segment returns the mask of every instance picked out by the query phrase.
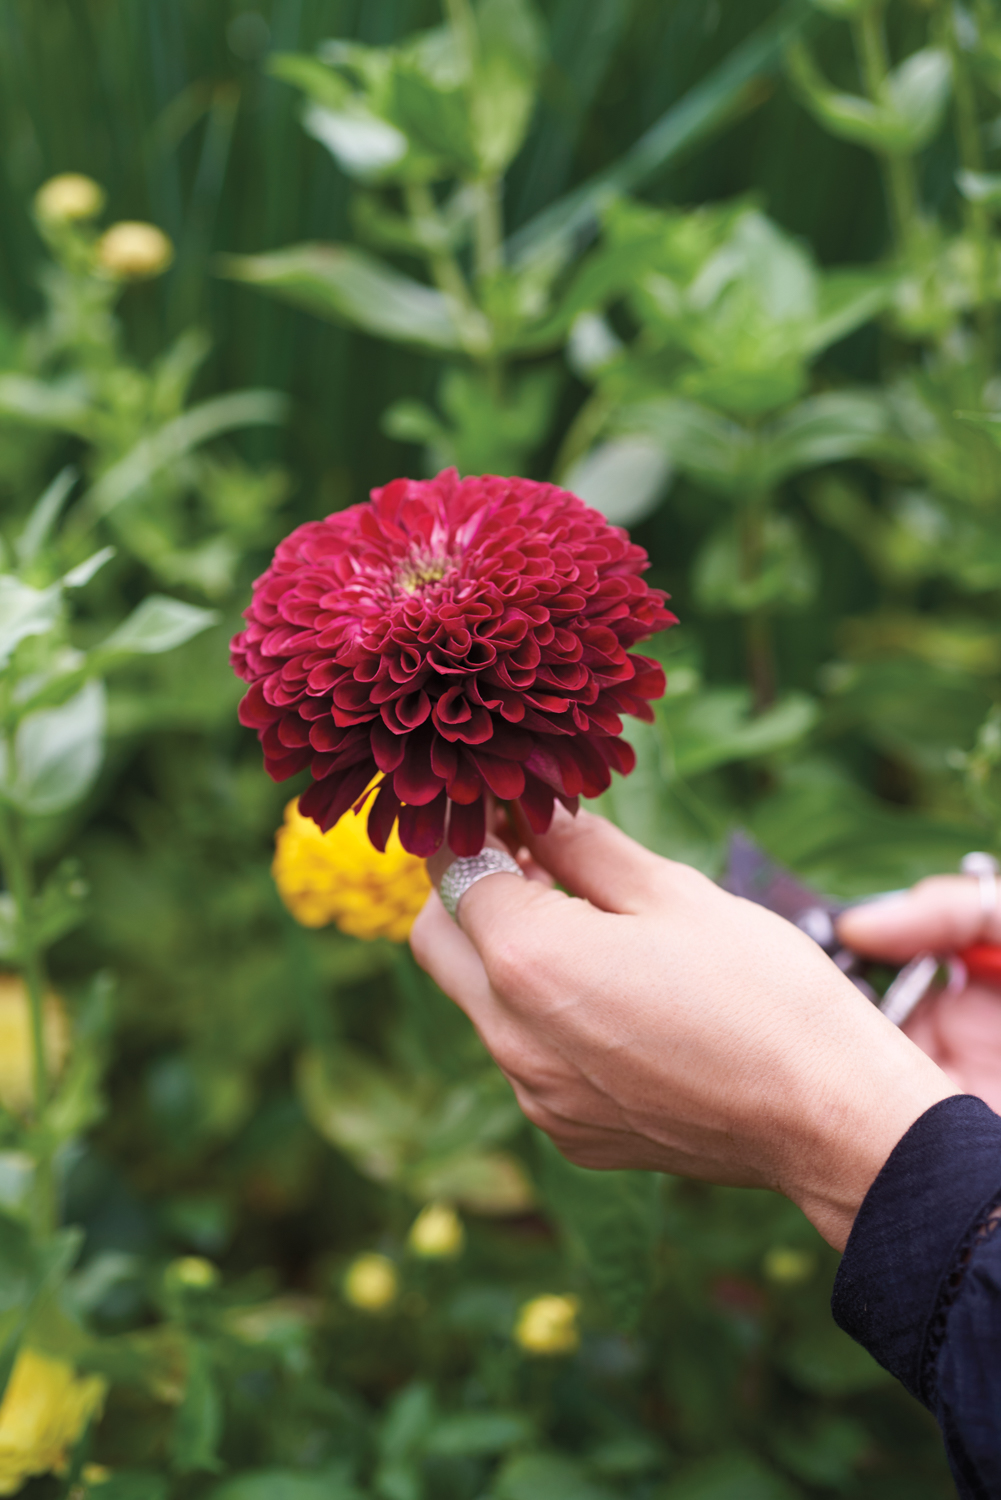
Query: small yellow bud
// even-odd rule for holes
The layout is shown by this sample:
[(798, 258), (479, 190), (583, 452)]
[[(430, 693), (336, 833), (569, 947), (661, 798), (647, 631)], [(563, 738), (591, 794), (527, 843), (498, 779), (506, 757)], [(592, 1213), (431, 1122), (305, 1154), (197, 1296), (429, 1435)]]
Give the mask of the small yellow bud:
[(101, 237), (97, 245), (96, 254), (98, 266), (116, 278), (137, 280), (155, 277), (167, 269), (173, 259), (174, 251), (170, 239), (157, 227), (149, 223), (134, 221), (124, 221), (112, 225)]
[[(19, 975), (0, 972), (0, 1104), (12, 1114), (25, 1114), (30, 1110), (34, 1095), (32, 1032), (30, 1003), (25, 983)], [(50, 1076), (59, 1075), (69, 1048), (69, 1029), (64, 1008), (58, 996), (51, 992), (45, 996), (43, 1011), (43, 1031), (44, 1047)]]
[(45, 182), (35, 195), (34, 204), (38, 217), (47, 223), (54, 224), (87, 220), (96, 217), (104, 207), (105, 193), (101, 186), (90, 177), (76, 173), (65, 173), (53, 177)]
[(441, 1203), (431, 1203), (422, 1210), (411, 1227), (408, 1238), (409, 1247), (416, 1255), (429, 1259), (445, 1259), (457, 1257), (463, 1249), (465, 1237), (464, 1227), (460, 1218), (449, 1205)]
[(213, 1263), (202, 1257), (189, 1256), (177, 1259), (167, 1267), (166, 1276), (169, 1282), (177, 1286), (187, 1289), (204, 1290), (212, 1287), (218, 1283), (220, 1276), (218, 1269)]
[(782, 1246), (774, 1246), (766, 1254), (763, 1261), (763, 1271), (768, 1280), (777, 1284), (793, 1285), (803, 1283), (812, 1276), (816, 1262), (815, 1256), (810, 1252)]
[(81, 1477), (85, 1484), (91, 1486), (96, 1486), (104, 1483), (112, 1477), (112, 1471), (104, 1465), (89, 1463), (82, 1466)]
[(366, 1253), (356, 1258), (348, 1269), (343, 1282), (343, 1292), (347, 1301), (361, 1310), (374, 1313), (383, 1311), (392, 1305), (397, 1298), (399, 1287), (398, 1273), (394, 1264), (388, 1257), (377, 1253)]
[(516, 1343), (528, 1353), (543, 1355), (559, 1355), (573, 1352), (578, 1348), (580, 1340), (578, 1324), (579, 1300), (575, 1296), (543, 1295), (524, 1303), (518, 1312), (513, 1335)]

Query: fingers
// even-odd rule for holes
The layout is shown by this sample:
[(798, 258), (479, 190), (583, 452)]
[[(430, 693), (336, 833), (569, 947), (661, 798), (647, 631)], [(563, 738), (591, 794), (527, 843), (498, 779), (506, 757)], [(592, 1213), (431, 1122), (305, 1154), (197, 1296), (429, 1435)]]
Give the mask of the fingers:
[(481, 1033), (490, 1026), (497, 1008), (483, 964), (471, 941), (457, 926), (445, 910), (435, 890), (429, 897), (413, 926), (410, 937), (410, 945), (417, 961), (443, 992), (465, 1011)]
[(662, 901), (665, 876), (671, 865), (631, 839), (604, 818), (582, 810), (575, 817), (558, 803), (549, 830), (545, 835), (534, 835), (525, 827), (522, 831), (531, 856), (568, 890), (606, 912), (637, 915)]
[(843, 913), (837, 924), (838, 934), (842, 941), (859, 953), (895, 961), (904, 961), (924, 950), (942, 953), (956, 952), (977, 941), (1001, 941), (1001, 915), (983, 910), (980, 881), (968, 876), (939, 876), (922, 881), (906, 894), (868, 903)]

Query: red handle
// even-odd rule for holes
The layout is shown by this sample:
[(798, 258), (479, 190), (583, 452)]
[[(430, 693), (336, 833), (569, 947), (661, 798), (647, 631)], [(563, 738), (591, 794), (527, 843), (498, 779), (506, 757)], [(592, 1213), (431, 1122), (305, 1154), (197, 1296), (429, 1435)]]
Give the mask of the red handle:
[(958, 959), (964, 964), (970, 979), (994, 985), (1001, 986), (1001, 945), (985, 943), (977, 943), (957, 954)]

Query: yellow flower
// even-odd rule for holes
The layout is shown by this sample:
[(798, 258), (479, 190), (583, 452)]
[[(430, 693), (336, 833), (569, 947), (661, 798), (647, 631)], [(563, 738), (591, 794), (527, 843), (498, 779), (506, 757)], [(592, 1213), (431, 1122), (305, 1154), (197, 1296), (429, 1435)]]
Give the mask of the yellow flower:
[[(24, 1114), (30, 1109), (34, 1095), (31, 1020), (27, 989), (21, 976), (10, 973), (0, 973), (0, 1104), (11, 1113)], [(65, 1012), (58, 996), (51, 992), (45, 997), (43, 1029), (46, 1058), (50, 1075), (57, 1075), (65, 1060), (69, 1045), (69, 1030)]]
[(98, 1375), (77, 1377), (71, 1364), (23, 1346), (18, 1355), (0, 1407), (0, 1495), (15, 1495), (29, 1476), (50, 1472), (63, 1464), (68, 1451), (77, 1442), (89, 1420), (101, 1410), (107, 1383)]
[(525, 1352), (542, 1355), (558, 1355), (574, 1352), (579, 1345), (580, 1337), (577, 1319), (579, 1308), (579, 1299), (573, 1296), (557, 1295), (543, 1295), (526, 1302), (520, 1309), (516, 1320), (513, 1337)]
[(457, 1257), (463, 1249), (465, 1233), (461, 1219), (449, 1205), (442, 1203), (430, 1203), (423, 1209), (411, 1227), (408, 1238), (409, 1247), (415, 1254), (428, 1259), (445, 1259)]
[(134, 221), (122, 221), (111, 226), (98, 241), (96, 254), (98, 266), (116, 278), (127, 279), (147, 279), (161, 274), (171, 263), (174, 254), (172, 242), (159, 228), (149, 223)]
[(424, 861), (404, 850), (394, 829), (383, 855), (370, 844), (367, 833), (367, 809), (357, 816), (350, 810), (326, 834), (299, 813), (295, 799), (286, 806), (284, 826), (278, 830), (272, 871), (281, 897), (298, 922), (312, 928), (334, 922), (344, 933), (368, 939), (386, 937), (395, 942), (404, 942), (431, 889)]
[(51, 224), (64, 223), (86, 220), (96, 217), (104, 206), (105, 194), (100, 185), (88, 176), (76, 173), (64, 173), (47, 180), (35, 195), (34, 204), (39, 218)]
[(215, 1286), (219, 1280), (219, 1269), (211, 1262), (203, 1257), (187, 1256), (173, 1261), (168, 1265), (165, 1274), (168, 1281), (174, 1285), (187, 1289), (204, 1290)]
[(763, 1270), (766, 1278), (774, 1283), (790, 1285), (799, 1284), (809, 1279), (815, 1268), (815, 1256), (810, 1252), (782, 1246), (774, 1246), (766, 1254), (763, 1261)]
[(381, 1312), (391, 1306), (398, 1295), (399, 1285), (396, 1267), (388, 1257), (377, 1253), (366, 1253), (356, 1258), (348, 1268), (343, 1284), (343, 1289), (346, 1300), (358, 1309), (368, 1312)]

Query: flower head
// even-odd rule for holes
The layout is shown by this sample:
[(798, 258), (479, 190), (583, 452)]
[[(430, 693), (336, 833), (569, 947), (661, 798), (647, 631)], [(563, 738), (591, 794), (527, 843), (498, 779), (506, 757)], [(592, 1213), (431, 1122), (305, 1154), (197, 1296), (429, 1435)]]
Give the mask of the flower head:
[(424, 1259), (450, 1259), (459, 1255), (464, 1247), (465, 1231), (461, 1220), (453, 1208), (446, 1203), (433, 1203), (427, 1205), (420, 1213), (412, 1225), (408, 1235), (408, 1244), (413, 1253)]
[[(10, 973), (0, 973), (0, 1105), (14, 1114), (25, 1114), (31, 1107), (34, 1095), (31, 1013), (27, 989), (21, 976)], [(43, 1016), (43, 1034), (46, 1057), (50, 1073), (58, 1074), (65, 1060), (69, 1045), (69, 1030), (65, 1010), (58, 996), (50, 992), (45, 998)]]
[(314, 783), (300, 799), (300, 811), (326, 830), (363, 797), (374, 775), (383, 773), (367, 825), (372, 844), (382, 850), (398, 817), (402, 847), (425, 857), (447, 841), (457, 855), (477, 854), (484, 843), (486, 794), (519, 802), (533, 830), (547, 829), (556, 798), (575, 811), (578, 795), (596, 796), (610, 784), (611, 769), (632, 770), (634, 753), (621, 737), (623, 713), (650, 719), (649, 702), (665, 690), (661, 666), (627, 648), (675, 621), (660, 594), (641, 581), (647, 553), (572, 494), (553, 485), (492, 476), (461, 479), (451, 469), (426, 482), (400, 479), (372, 492), (371, 501), (298, 528), (278, 546), (273, 563), (257, 582), (245, 629), (232, 642), (233, 667), (251, 686), (240, 706), (241, 721), (259, 732), (268, 773), (277, 781), (310, 767)]
[(152, 278), (162, 273), (170, 265), (174, 254), (173, 245), (166, 234), (153, 224), (137, 221), (122, 221), (111, 226), (98, 241), (96, 254), (99, 267), (113, 277), (125, 280), (138, 280)]
[(518, 1313), (513, 1336), (516, 1343), (528, 1353), (543, 1355), (558, 1355), (575, 1352), (580, 1342), (578, 1323), (579, 1301), (575, 1296), (557, 1295), (542, 1295), (523, 1304)]
[(395, 1265), (388, 1257), (374, 1252), (361, 1254), (351, 1263), (344, 1278), (343, 1289), (346, 1300), (361, 1311), (377, 1313), (388, 1309), (396, 1300), (399, 1289), (399, 1279)]
[(89, 1420), (101, 1409), (107, 1384), (98, 1374), (78, 1378), (71, 1364), (22, 1345), (0, 1404), (0, 1495), (16, 1494), (30, 1475), (44, 1474), (60, 1467)]
[(36, 212), (41, 220), (52, 225), (92, 219), (99, 214), (105, 203), (104, 189), (90, 177), (77, 173), (63, 173), (48, 179), (36, 193), (34, 201)]
[(278, 830), (272, 872), (285, 905), (303, 926), (319, 927), (332, 922), (347, 934), (368, 939), (385, 937), (395, 942), (404, 942), (432, 887), (423, 860), (403, 849), (395, 832), (390, 834), (383, 853), (374, 849), (367, 834), (368, 810), (356, 815), (349, 809), (326, 834), (311, 819), (301, 816), (295, 799), (286, 806), (284, 826)]

